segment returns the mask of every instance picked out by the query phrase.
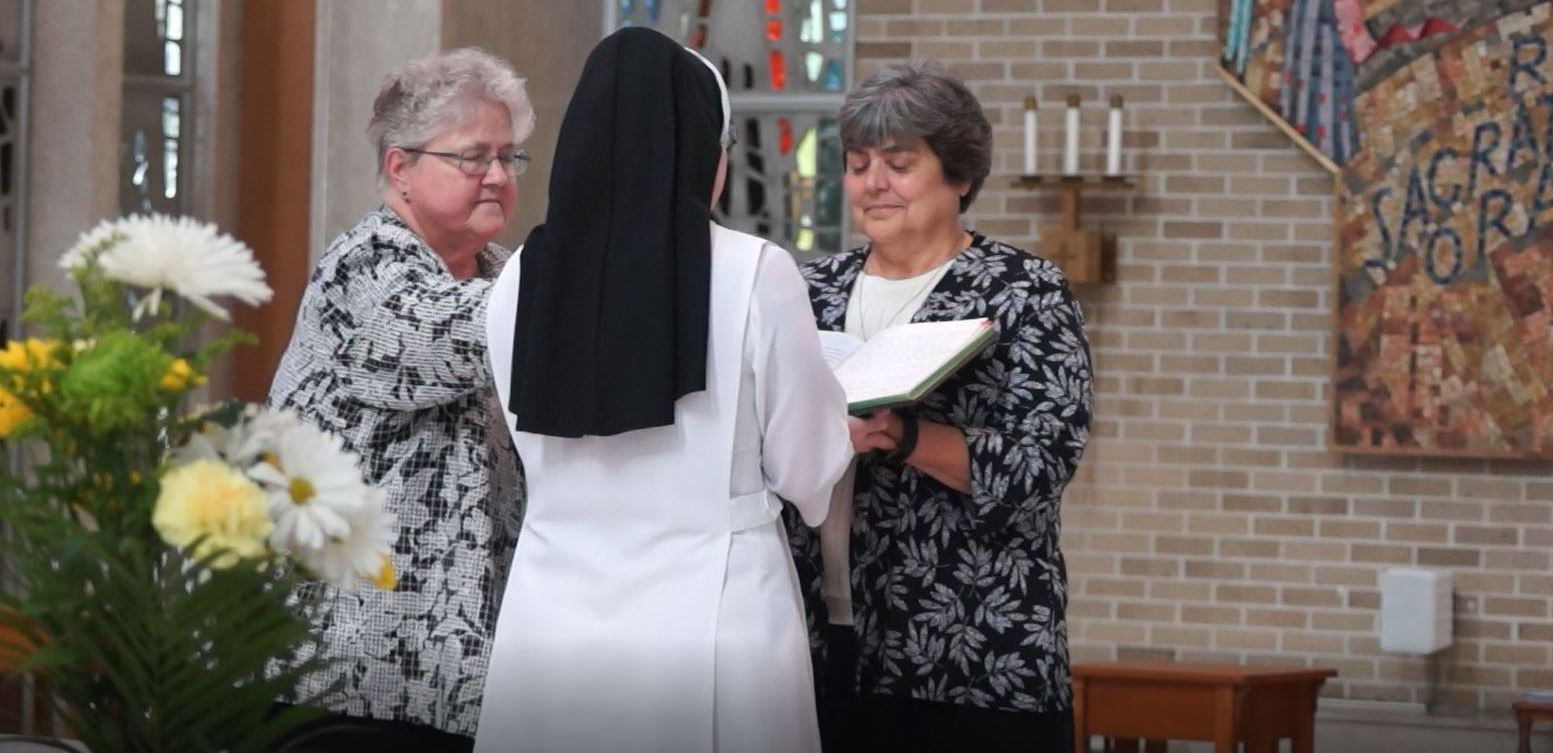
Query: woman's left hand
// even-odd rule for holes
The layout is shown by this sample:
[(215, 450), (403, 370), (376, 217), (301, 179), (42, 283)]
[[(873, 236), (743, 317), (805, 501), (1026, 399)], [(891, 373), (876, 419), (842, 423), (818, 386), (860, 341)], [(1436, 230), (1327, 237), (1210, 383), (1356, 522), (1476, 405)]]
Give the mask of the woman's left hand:
[[(969, 453), (964, 432), (956, 426), (922, 420), (918, 420), (918, 436), (916, 446), (905, 462), (950, 488), (963, 493), (970, 493), (971, 487)], [(902, 437), (902, 418), (891, 414), (886, 416), (886, 433), (893, 438)], [(895, 446), (892, 438), (891, 449)]]
[(847, 421), (852, 443), (855, 453), (862, 454), (876, 450), (891, 451), (896, 447), (896, 441), (888, 432), (892, 415), (889, 410), (878, 410), (864, 417), (848, 416)]

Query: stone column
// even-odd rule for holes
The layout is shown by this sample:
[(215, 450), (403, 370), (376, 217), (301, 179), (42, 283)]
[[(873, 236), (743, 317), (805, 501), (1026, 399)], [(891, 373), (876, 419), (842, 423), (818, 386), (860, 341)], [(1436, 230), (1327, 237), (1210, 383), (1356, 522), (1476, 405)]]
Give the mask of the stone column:
[(124, 0), (88, 0), (81, 2), (37, 2), (34, 6), (30, 127), (28, 150), (28, 220), (27, 281), (63, 288), (68, 282), (56, 261), (81, 233), (117, 211), (120, 112), (122, 95)]
[(312, 195), (310, 251), (315, 260), (334, 237), (356, 224), (364, 213), (381, 202), (376, 182), (377, 157), (366, 135), (372, 104), (387, 71), (403, 61), (435, 53), (442, 48), (442, 6), (439, 0), (319, 0), (317, 7), (314, 84)]
[(572, 2), (537, 2), (533, 0), (443, 0), (443, 48), (478, 46), (509, 61), (527, 83), (526, 87), (535, 110), (536, 128), (525, 147), (534, 158), (527, 174), (519, 178), (518, 212), (499, 241), (511, 247), (521, 244), (531, 228), (544, 220), (551, 162), (562, 117), (573, 92), (586, 57), (601, 36), (603, 3), (598, 0), (576, 0)]

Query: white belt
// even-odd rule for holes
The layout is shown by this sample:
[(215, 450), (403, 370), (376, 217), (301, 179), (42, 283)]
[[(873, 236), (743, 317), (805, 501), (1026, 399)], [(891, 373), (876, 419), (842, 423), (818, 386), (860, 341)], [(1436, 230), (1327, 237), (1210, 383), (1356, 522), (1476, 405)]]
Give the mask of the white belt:
[(768, 490), (763, 490), (730, 499), (730, 529), (734, 532), (758, 527), (773, 522), (779, 517), (781, 508), (780, 500)]

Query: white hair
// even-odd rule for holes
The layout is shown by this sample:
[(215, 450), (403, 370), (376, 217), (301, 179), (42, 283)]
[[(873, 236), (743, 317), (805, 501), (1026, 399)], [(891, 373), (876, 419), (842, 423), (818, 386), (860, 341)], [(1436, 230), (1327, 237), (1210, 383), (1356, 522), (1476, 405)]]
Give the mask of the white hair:
[(506, 62), (478, 48), (465, 47), (406, 62), (389, 72), (375, 100), (367, 133), (377, 153), (379, 184), (383, 182), (384, 156), (391, 147), (421, 148), (449, 128), (458, 127), (479, 103), (487, 102), (505, 106), (510, 116), (514, 144), (526, 140), (534, 129), (534, 112), (525, 90), (524, 82)]

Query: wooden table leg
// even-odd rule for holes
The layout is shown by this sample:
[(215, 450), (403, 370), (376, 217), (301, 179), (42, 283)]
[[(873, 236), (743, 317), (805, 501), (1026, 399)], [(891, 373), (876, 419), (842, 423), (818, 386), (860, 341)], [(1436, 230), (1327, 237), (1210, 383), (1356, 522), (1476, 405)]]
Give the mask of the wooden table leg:
[(1128, 738), (1119, 737), (1115, 738), (1107, 738), (1107, 749), (1112, 753), (1140, 753), (1139, 740), (1136, 738)]
[(1236, 718), (1235, 707), (1236, 694), (1234, 686), (1224, 686), (1216, 690), (1214, 707), (1214, 753), (1236, 753), (1237, 731), (1235, 727)]
[(1532, 718), (1528, 715), (1524, 715), (1518, 712), (1516, 716), (1519, 734), (1518, 747), (1518, 753), (1531, 753), (1530, 738), (1530, 733), (1532, 725)]
[(1313, 753), (1314, 725), (1314, 718), (1319, 690), (1319, 686), (1309, 687), (1308, 692), (1298, 695), (1301, 707), (1297, 710), (1298, 716), (1298, 722), (1295, 726), (1291, 744), (1292, 753)]
[(1145, 753), (1167, 753), (1168, 741), (1164, 740), (1150, 739), (1145, 741)]
[(1246, 749), (1247, 753), (1278, 753), (1278, 738), (1260, 737), (1251, 737), (1246, 740)]
[(1074, 678), (1073, 682), (1074, 728), (1074, 753), (1089, 753), (1089, 747), (1090, 739), (1085, 699), (1087, 682), (1084, 678)]

